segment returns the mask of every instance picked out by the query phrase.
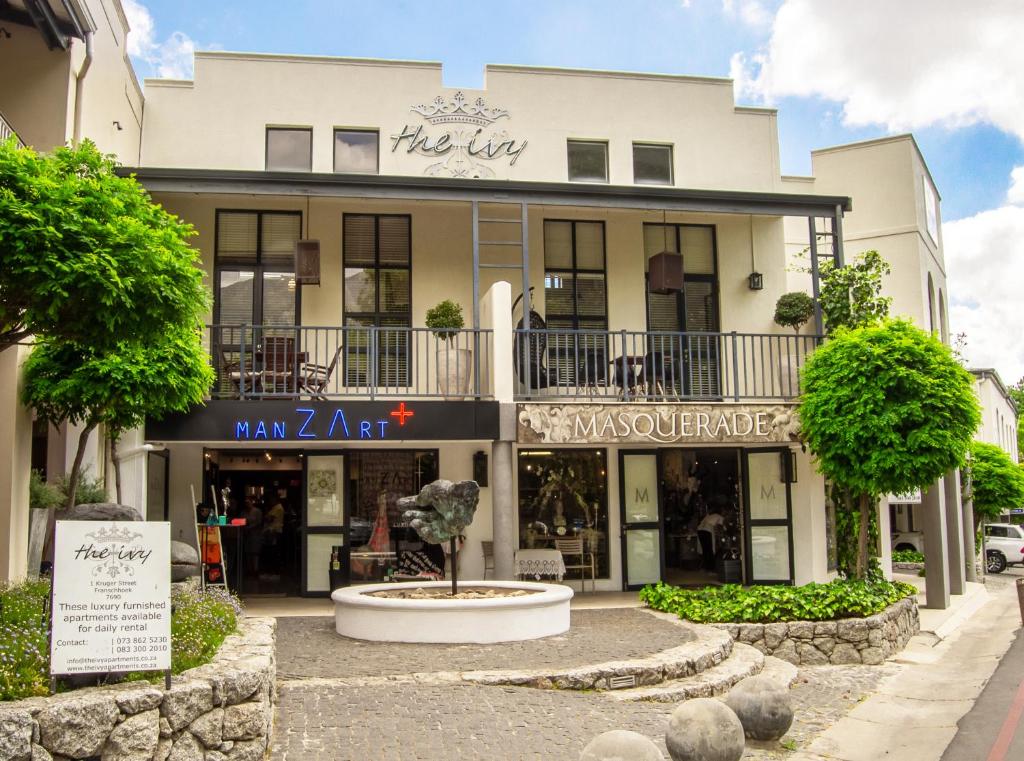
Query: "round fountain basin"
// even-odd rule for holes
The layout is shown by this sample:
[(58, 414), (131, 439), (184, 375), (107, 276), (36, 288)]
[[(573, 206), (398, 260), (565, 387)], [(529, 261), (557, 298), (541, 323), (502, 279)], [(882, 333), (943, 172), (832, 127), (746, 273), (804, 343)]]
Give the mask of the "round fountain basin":
[(507, 589), (528, 591), (527, 595), (478, 599), (406, 599), (374, 597), (373, 592), (407, 589), (451, 588), (450, 581), (387, 583), (341, 588), (331, 594), (335, 607), (336, 630), (341, 635), (357, 639), (384, 642), (433, 643), (493, 643), (534, 639), (565, 633), (570, 627), (570, 601), (574, 593), (570, 588), (562, 585), (514, 581), (460, 581), (460, 587), (480, 589)]

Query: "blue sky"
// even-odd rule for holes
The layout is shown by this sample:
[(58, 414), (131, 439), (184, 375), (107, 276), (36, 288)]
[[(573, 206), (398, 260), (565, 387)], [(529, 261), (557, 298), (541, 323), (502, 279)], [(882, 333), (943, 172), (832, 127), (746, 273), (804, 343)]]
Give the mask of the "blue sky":
[[(134, 60), (140, 76), (191, 76), (191, 49), (215, 49), (442, 61), (446, 86), (482, 87), (485, 63), (510, 63), (735, 77), (738, 103), (778, 107), (782, 170), (789, 175), (810, 173), (810, 149), (913, 130), (940, 190), (950, 276), (953, 330), (966, 329), (972, 363), (1000, 367), (1011, 383), (1024, 374), (1024, 337), (1011, 344), (990, 335), (993, 323), (1007, 321), (1017, 304), (1001, 304), (1003, 312), (985, 311), (992, 292), (967, 263), (985, 257), (984, 247), (959, 257), (949, 244), (977, 248), (977, 241), (998, 233), (987, 245), (1007, 248), (1024, 279), (1024, 250), (1010, 238), (1024, 230), (1024, 170), (1018, 188), (1011, 188), (1011, 170), (1024, 164), (1024, 53), (1020, 52), (1024, 23), (1021, 0), (986, 0), (983, 11), (959, 0), (860, 0), (853, 4), (836, 0), (524, 0), (518, 2), (293, 0), (287, 3), (252, 0), (123, 0), (135, 30)], [(993, 210), (1011, 209), (1010, 229), (977, 228)], [(953, 287), (958, 260), (968, 275), (958, 290)]]

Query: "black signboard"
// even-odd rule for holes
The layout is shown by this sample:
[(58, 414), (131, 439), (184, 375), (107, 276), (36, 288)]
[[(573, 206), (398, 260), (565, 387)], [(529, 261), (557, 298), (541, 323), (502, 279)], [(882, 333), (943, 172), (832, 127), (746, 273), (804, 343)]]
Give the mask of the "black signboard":
[(355, 442), (438, 440), (496, 440), (499, 436), (498, 402), (384, 401), (351, 401), (268, 400), (258, 401), (214, 400), (187, 413), (172, 416), (160, 421), (148, 420), (146, 426), (146, 439), (152, 441), (231, 442), (261, 444), (276, 442)]

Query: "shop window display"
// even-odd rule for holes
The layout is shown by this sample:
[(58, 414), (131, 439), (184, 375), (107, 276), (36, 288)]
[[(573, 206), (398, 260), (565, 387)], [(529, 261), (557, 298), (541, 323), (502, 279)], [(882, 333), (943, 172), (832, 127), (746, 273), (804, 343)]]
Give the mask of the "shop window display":
[[(609, 558), (606, 454), (604, 450), (574, 449), (570, 450), (527, 450), (518, 452), (519, 507), (519, 547), (525, 549), (553, 548), (556, 538), (582, 538), (586, 548), (597, 556), (597, 578), (607, 578), (609, 574)], [(579, 578), (571, 573), (569, 578)]]

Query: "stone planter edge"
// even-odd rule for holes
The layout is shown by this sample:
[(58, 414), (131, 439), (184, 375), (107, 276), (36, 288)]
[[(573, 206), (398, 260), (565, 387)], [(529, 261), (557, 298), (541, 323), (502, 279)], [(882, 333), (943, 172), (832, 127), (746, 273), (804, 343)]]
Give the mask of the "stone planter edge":
[(864, 618), (849, 618), (827, 621), (799, 621), (762, 624), (709, 624), (728, 632), (735, 641), (753, 646), (766, 655), (771, 655), (799, 666), (848, 664), (878, 665), (904, 648), (911, 637), (918, 633), (920, 625), (917, 601), (912, 597), (906, 597), (874, 615)]
[(100, 687), (89, 687), (49, 696), (0, 703), (0, 761), (30, 761), (53, 758), (79, 759), (101, 757), (103, 761), (168, 760), (173, 749), (176, 759), (200, 760), (219, 757), (229, 761), (255, 761), (263, 758), (269, 744), (276, 694), (275, 619), (241, 616), (237, 632), (227, 637), (211, 662), (174, 676), (170, 690), (147, 682), (132, 682)]

